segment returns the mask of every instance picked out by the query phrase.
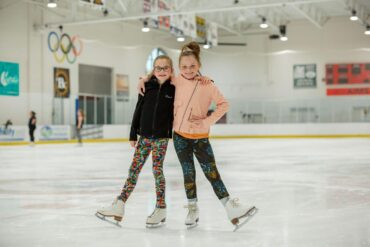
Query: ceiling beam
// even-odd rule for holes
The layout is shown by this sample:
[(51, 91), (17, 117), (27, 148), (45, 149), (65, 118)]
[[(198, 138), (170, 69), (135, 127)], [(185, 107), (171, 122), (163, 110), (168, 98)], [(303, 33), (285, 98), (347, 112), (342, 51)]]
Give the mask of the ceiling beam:
[(289, 0), (284, 1), (269, 3), (250, 4), (242, 5), (233, 5), (220, 7), (197, 9), (181, 10), (181, 9), (173, 11), (165, 11), (161, 10), (156, 12), (144, 13), (140, 13), (129, 16), (114, 18), (95, 19), (75, 21), (65, 21), (53, 22), (47, 23), (48, 26), (65, 25), (81, 25), (102, 23), (115, 22), (122, 21), (135, 20), (147, 18), (155, 18), (159, 16), (174, 15), (198, 14), (215, 12), (236, 11), (243, 9), (255, 9), (273, 7), (302, 4), (316, 3), (325, 2), (340, 1), (338, 0), (298, 0), (293, 2)]
[(328, 21), (329, 17), (326, 15), (320, 10), (313, 5), (312, 4), (308, 4), (306, 5), (291, 5), (291, 7), (299, 13), (317, 27), (321, 29), (326, 22)]

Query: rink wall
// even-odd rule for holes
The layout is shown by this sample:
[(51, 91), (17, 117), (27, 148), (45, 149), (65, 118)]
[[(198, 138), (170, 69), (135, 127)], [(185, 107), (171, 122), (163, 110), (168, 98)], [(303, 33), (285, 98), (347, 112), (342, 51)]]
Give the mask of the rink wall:
[[(329, 138), (354, 137), (370, 138), (370, 124), (366, 123), (328, 123), (326, 124), (246, 124), (242, 125), (234, 124), (216, 125), (211, 128), (211, 138)], [(130, 129), (130, 125), (113, 125), (91, 126), (84, 126), (83, 133), (83, 139), (91, 141), (127, 141)], [(41, 125), (36, 129), (35, 134), (36, 141), (47, 142), (67, 142), (73, 140), (75, 137), (74, 127), (67, 125)], [(11, 126), (6, 130), (0, 127), (0, 144), (23, 143), (29, 141), (27, 126)]]
[[(282, 138), (289, 137), (293, 138), (298, 137), (370, 137), (370, 123), (326, 123), (318, 124), (310, 123), (308, 124), (219, 124), (211, 127), (211, 137), (220, 138)], [(110, 139), (119, 138), (125, 138), (129, 135), (130, 125), (115, 125), (117, 126), (108, 125), (103, 127), (104, 134), (104, 138)]]

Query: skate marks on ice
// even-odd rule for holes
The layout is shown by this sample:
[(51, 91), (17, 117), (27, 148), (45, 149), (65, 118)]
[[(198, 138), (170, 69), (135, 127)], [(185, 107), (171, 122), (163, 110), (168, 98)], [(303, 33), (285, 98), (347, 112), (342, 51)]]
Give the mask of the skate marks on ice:
[(248, 210), (244, 215), (239, 218), (236, 218), (232, 220), (232, 224), (235, 225), (233, 232), (235, 232), (245, 225), (248, 221), (249, 222), (258, 211), (258, 208), (257, 208), (253, 206), (253, 207)]
[[(95, 216), (98, 218), (103, 221), (107, 222), (121, 228), (123, 227), (118, 223), (123, 219), (121, 218), (120, 220), (118, 217), (114, 216), (107, 216), (103, 215), (98, 212), (97, 213), (96, 211)], [(115, 222), (108, 218), (110, 218), (113, 217), (115, 221)]]

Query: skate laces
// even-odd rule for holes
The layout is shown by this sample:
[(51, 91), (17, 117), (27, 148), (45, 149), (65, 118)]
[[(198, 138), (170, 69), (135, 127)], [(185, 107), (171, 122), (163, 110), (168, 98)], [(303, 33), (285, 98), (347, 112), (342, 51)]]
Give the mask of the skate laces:
[(231, 206), (235, 208), (240, 206), (239, 198), (233, 198), (235, 199), (230, 199), (229, 201), (231, 205)]
[(157, 213), (158, 211), (159, 213), (160, 208), (155, 208), (155, 209), (149, 217), (151, 217)]
[(195, 204), (187, 204), (189, 205), (184, 205), (184, 208), (187, 208), (189, 212), (188, 211), (188, 216), (192, 217), (196, 215), (197, 207), (197, 205)]
[(187, 204), (189, 205), (184, 205), (184, 208), (188, 208), (189, 211), (196, 211), (197, 207), (197, 205), (196, 204), (192, 205)]

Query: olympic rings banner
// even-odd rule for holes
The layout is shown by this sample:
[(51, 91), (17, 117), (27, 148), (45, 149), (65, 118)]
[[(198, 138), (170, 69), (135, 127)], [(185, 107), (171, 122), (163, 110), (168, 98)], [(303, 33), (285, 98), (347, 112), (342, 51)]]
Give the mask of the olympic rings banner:
[(66, 33), (64, 33), (59, 36), (56, 32), (53, 31), (49, 33), (48, 38), (48, 46), (49, 50), (53, 53), (55, 59), (58, 63), (62, 63), (66, 60), (71, 64), (75, 63), (75, 60), (76, 62), (78, 56), (82, 53), (83, 47), (83, 43), (81, 39), (77, 36), (76, 35), (71, 37)]

